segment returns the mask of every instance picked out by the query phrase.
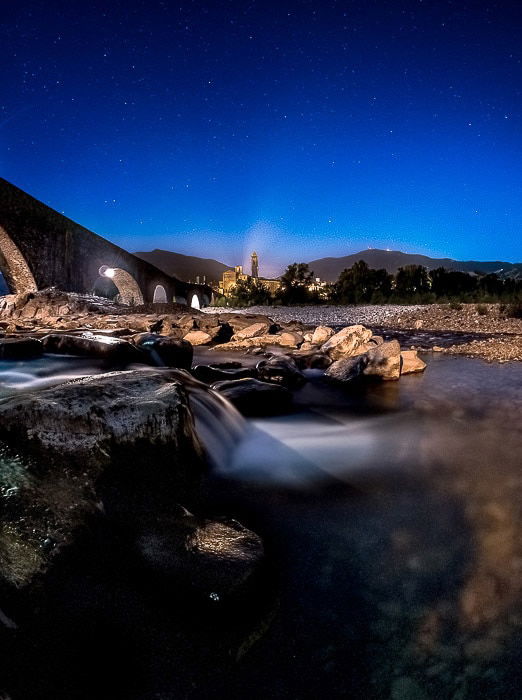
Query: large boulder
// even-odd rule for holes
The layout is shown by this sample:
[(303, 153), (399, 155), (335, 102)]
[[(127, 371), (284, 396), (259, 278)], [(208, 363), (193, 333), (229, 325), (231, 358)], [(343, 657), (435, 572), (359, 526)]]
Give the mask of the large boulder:
[(393, 340), (374, 347), (365, 354), (367, 361), (363, 371), (364, 375), (374, 377), (383, 380), (399, 380), (401, 372), (401, 356), (400, 345), (397, 340)]
[(0, 401), (0, 438), (10, 452), (1, 455), (3, 467), (0, 476), (0, 491), (4, 497), (0, 543), (0, 582), (19, 588), (27, 585), (46, 570), (63, 547), (75, 541), (77, 530), (109, 508), (111, 501), (121, 508), (123, 483), (132, 497), (158, 489), (160, 496), (172, 500), (194, 489), (199, 483), (202, 466), (202, 449), (196, 434), (181, 371), (143, 369), (110, 373), (84, 378), (35, 393), (20, 394)]
[(368, 342), (372, 336), (372, 332), (368, 329), (361, 325), (353, 325), (344, 328), (340, 331), (332, 336), (322, 345), (322, 351), (328, 354), (333, 360), (337, 360), (343, 357), (352, 356), (356, 354), (359, 347)]
[(401, 374), (407, 374), (423, 372), (426, 367), (426, 363), (419, 358), (416, 350), (407, 350), (401, 352), (402, 363), (401, 366)]
[(288, 410), (292, 402), (292, 394), (286, 387), (277, 384), (265, 382), (252, 378), (247, 378), (230, 381), (220, 381), (213, 384), (212, 389), (218, 391), (230, 401), (244, 416), (258, 416), (275, 415)]
[(143, 356), (137, 348), (124, 339), (104, 336), (99, 336), (86, 332), (79, 335), (53, 333), (43, 337), (41, 342), (45, 353), (73, 355), (101, 359), (114, 364), (124, 364), (143, 361)]
[(189, 443), (194, 449), (197, 443), (192, 430), (192, 417), (189, 411), (183, 374), (175, 370), (145, 369), (112, 372), (86, 377), (34, 393), (15, 395), (0, 401), (0, 439), (31, 455), (67, 464), (69, 468), (79, 470), (103, 466), (122, 455), (131, 454), (137, 458), (136, 448), (147, 442), (149, 452), (147, 459), (153, 459), (153, 453), (163, 450), (176, 452), (176, 448)]
[(369, 377), (386, 381), (400, 379), (401, 355), (399, 342), (395, 340), (375, 346), (363, 353), (344, 357), (336, 361), (326, 370), (325, 375), (332, 380), (343, 382), (349, 382), (358, 378)]
[(26, 360), (41, 356), (43, 352), (43, 345), (40, 340), (33, 338), (2, 338), (0, 341), (0, 359), (5, 360)]
[(260, 380), (280, 384), (291, 389), (297, 389), (304, 385), (306, 378), (299, 369), (294, 359), (285, 355), (275, 355), (269, 358), (261, 360), (256, 366), (257, 375)]

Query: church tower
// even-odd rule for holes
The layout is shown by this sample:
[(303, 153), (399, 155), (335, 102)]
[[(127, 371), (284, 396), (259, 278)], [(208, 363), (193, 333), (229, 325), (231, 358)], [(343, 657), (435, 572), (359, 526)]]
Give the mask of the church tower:
[(251, 275), (254, 279), (259, 277), (259, 269), (258, 256), (256, 252), (254, 251), (251, 256)]

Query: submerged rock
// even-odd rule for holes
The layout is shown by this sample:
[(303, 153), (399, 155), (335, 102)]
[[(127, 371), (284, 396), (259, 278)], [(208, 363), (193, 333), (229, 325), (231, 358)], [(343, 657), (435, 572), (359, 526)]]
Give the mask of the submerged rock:
[(261, 360), (256, 366), (257, 375), (260, 380), (268, 382), (277, 383), (292, 389), (297, 389), (305, 384), (306, 378), (299, 369), (294, 359), (285, 355), (275, 355), (267, 359)]
[(22, 360), (31, 359), (43, 355), (43, 345), (40, 340), (33, 338), (2, 338), (0, 341), (0, 359), (5, 360)]
[(292, 402), (292, 394), (286, 387), (272, 383), (264, 382), (253, 378), (247, 378), (230, 381), (220, 381), (213, 384), (212, 389), (218, 391), (244, 415), (249, 416), (257, 416), (276, 415), (289, 409)]
[(136, 546), (143, 566), (154, 575), (167, 578), (172, 583), (192, 589), (214, 603), (218, 603), (238, 592), (258, 568), (263, 558), (263, 546), (260, 537), (234, 520), (200, 520), (184, 509), (180, 508), (179, 516), (162, 515), (140, 524), (136, 539)]

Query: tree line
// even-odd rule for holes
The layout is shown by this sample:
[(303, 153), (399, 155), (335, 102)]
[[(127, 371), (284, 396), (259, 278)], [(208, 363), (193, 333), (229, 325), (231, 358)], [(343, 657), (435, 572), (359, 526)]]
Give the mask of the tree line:
[(278, 304), (287, 305), (324, 303), (343, 304), (378, 304), (395, 303), (414, 304), (443, 303), (447, 302), (522, 303), (522, 280), (504, 279), (493, 273), (469, 273), (451, 270), (440, 267), (430, 271), (421, 265), (409, 265), (399, 268), (395, 276), (384, 269), (372, 269), (361, 259), (351, 267), (342, 271), (335, 283), (319, 288), (313, 286), (314, 276), (307, 263), (292, 263), (280, 278), (281, 286), (274, 295), (255, 278), (238, 281), (229, 300), (229, 304), (244, 306)]

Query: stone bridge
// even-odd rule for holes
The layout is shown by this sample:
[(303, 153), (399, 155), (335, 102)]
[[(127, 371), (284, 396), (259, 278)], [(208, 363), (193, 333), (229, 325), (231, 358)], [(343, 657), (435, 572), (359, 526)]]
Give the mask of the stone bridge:
[(164, 273), (151, 264), (142, 260), (53, 210), (0, 177), (0, 269), (11, 292), (19, 293), (54, 287), (70, 292), (93, 294), (116, 294), (122, 303), (137, 305), (145, 303), (177, 301), (198, 308), (210, 304), (212, 294), (211, 287), (186, 283)]

